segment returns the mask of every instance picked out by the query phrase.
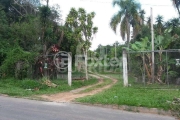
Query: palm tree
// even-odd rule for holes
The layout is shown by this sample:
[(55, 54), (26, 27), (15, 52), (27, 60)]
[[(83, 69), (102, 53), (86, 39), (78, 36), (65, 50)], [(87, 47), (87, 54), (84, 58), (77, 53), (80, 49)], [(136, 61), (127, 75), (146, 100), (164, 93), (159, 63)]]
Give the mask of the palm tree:
[(156, 25), (158, 34), (161, 35), (162, 34), (163, 26), (163, 16), (159, 15), (156, 17), (156, 22), (157, 24)]
[(174, 36), (172, 35), (177, 34), (177, 30), (180, 25), (180, 20), (178, 18), (175, 18), (171, 19), (165, 23), (165, 27), (168, 28), (170, 27), (172, 30), (171, 31), (171, 35)]
[(171, 0), (173, 3), (174, 6), (178, 11), (180, 17), (180, 0)]
[(172, 19), (171, 19), (165, 23), (165, 27), (167, 28), (171, 27), (172, 29), (179, 26), (180, 24), (180, 22), (178, 18), (174, 18)]
[(113, 31), (116, 33), (116, 30), (119, 24), (120, 24), (120, 33), (123, 40), (125, 40), (127, 37), (127, 44), (129, 49), (130, 35), (130, 24), (132, 20), (136, 20), (135, 19), (134, 17), (137, 12), (140, 8), (140, 4), (135, 2), (134, 0), (114, 0), (113, 2), (113, 6), (117, 6), (119, 7), (119, 11), (111, 18), (110, 25)]
[(151, 17), (147, 17), (147, 25), (150, 29), (151, 27)]
[(171, 25), (173, 28), (178, 27), (180, 26), (180, 20), (178, 18), (174, 18), (170, 20)]
[(139, 15), (141, 19), (141, 24), (144, 25), (144, 21), (145, 17), (144, 14), (145, 16), (145, 11), (144, 10), (140, 10)]
[(134, 5), (133, 4), (132, 8), (131, 12), (132, 10), (132, 19), (130, 23), (132, 25), (133, 29), (133, 40), (135, 38), (141, 29), (142, 25), (141, 27), (142, 23), (142, 20), (136, 8), (138, 8)]

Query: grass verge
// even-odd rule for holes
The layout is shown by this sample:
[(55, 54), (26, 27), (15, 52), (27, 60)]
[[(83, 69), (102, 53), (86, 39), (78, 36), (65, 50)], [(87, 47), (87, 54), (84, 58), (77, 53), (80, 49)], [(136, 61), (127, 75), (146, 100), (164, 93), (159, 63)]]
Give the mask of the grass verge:
[[(118, 82), (111, 88), (95, 95), (76, 99), (77, 102), (81, 102), (95, 104), (104, 104), (123, 105), (136, 106), (140, 107), (157, 108), (168, 110), (170, 109), (170, 104), (166, 101), (172, 101), (174, 97), (180, 97), (180, 90), (178, 89), (165, 90), (157, 89), (148, 89), (144, 87), (138, 87), (133, 85), (130, 87), (123, 87), (122, 83), (123, 83), (121, 78), (119, 75), (113, 74), (109, 74), (110, 77), (118, 78)], [(108, 76), (107, 73), (106, 76)]]
[(20, 80), (16, 80), (12, 78), (7, 79), (3, 80), (0, 80), (0, 94), (6, 94), (10, 96), (25, 97), (31, 96), (33, 95), (48, 94), (52, 94), (61, 92), (68, 91), (85, 86), (94, 84), (98, 82), (99, 81), (95, 78), (90, 77), (92, 78), (91, 79), (87, 81), (76, 80), (72, 81), (72, 87), (68, 86), (68, 84), (66, 80), (53, 80), (51, 81), (57, 85), (57, 87), (48, 87), (47, 85), (43, 84), (42, 85), (42, 81), (28, 80), (30, 79)]

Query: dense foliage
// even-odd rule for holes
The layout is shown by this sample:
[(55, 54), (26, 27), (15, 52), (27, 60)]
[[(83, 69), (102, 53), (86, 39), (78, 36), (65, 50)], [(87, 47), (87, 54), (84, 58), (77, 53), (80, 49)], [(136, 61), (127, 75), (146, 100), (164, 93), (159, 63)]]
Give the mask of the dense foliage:
[[(1, 77), (15, 77), (19, 79), (25, 78), (30, 76), (36, 78), (42, 77), (43, 73), (43, 67), (45, 63), (45, 60), (50, 59), (48, 60), (52, 61), (53, 57), (47, 57), (59, 51), (64, 51), (71, 52), (73, 57), (73, 62), (75, 59), (76, 49), (78, 44), (81, 43), (75, 37), (77, 36), (77, 32), (72, 30), (73, 26), (69, 26), (60, 24), (61, 22), (61, 13), (60, 9), (58, 5), (53, 6), (49, 6), (49, 1), (47, 0), (45, 5), (41, 4), (41, 0), (1, 0), (0, 3), (0, 63), (0, 71)], [(90, 20), (91, 15), (88, 19), (92, 26), (93, 22)], [(53, 46), (57, 47), (55, 51), (53, 51)], [(41, 61), (41, 66), (42, 70), (40, 70), (39, 66)], [(88, 32), (87, 37), (91, 36)], [(82, 20), (82, 24), (86, 23)], [(53, 62), (49, 62), (49, 65)], [(95, 14), (94, 12), (91, 13)], [(89, 26), (86, 27), (89, 28)]]
[[(37, 61), (41, 59), (43, 64), (45, 63), (46, 56), (56, 53), (52, 50), (52, 46), (56, 45), (57, 49), (61, 51), (66, 51), (72, 53), (73, 61), (73, 65), (75, 60), (75, 55), (78, 49), (87, 56), (87, 52), (89, 57), (97, 57), (95, 58), (103, 57), (103, 59), (107, 59), (111, 60), (112, 58), (116, 57), (120, 60), (122, 53), (122, 49), (128, 45), (128, 49), (136, 51), (145, 50), (150, 50), (150, 44), (146, 48), (143, 45), (145, 41), (149, 44), (151, 42), (150, 27), (150, 17), (146, 21), (145, 15), (145, 11), (140, 9), (140, 3), (133, 0), (125, 0), (123, 1), (113, 0), (113, 5), (120, 8), (117, 14), (112, 17), (110, 24), (111, 28), (116, 32), (116, 28), (120, 25), (120, 31), (122, 38), (126, 41), (123, 45), (117, 42), (112, 45), (108, 45), (104, 46), (100, 45), (98, 47), (95, 51), (90, 51), (91, 41), (94, 36), (93, 35), (97, 32), (98, 28), (93, 26), (93, 19), (95, 16), (95, 12), (87, 13), (86, 14), (86, 10), (82, 8), (77, 9), (73, 8), (70, 11), (65, 21), (65, 25), (61, 25), (61, 12), (59, 6), (49, 6), (49, 0), (45, 0), (47, 4), (42, 5), (40, 0), (1, 0), (0, 3), (0, 71), (1, 77), (10, 76), (19, 78), (17, 74), (17, 65), (21, 62), (25, 62), (31, 69), (31, 74), (40, 75), (41, 78), (39, 69), (33, 70), (36, 66), (38, 62)], [(154, 26), (156, 50), (179, 49), (180, 43), (180, 39), (179, 35), (180, 31), (180, 22), (179, 18), (173, 18), (168, 21), (164, 21), (163, 16), (159, 15), (156, 18)], [(133, 56), (133, 59), (138, 59), (140, 60), (139, 64), (136, 60), (135, 66), (142, 63), (142, 57)], [(156, 56), (158, 58), (157, 61), (162, 59), (164, 56), (160, 54)], [(177, 5), (176, 8), (179, 8), (179, 4), (178, 0), (174, 0), (174, 4)], [(27, 73), (30, 69), (26, 68), (21, 70), (26, 71), (24, 76), (25, 78)], [(174, 54), (167, 59), (175, 58)], [(131, 37), (130, 33), (130, 27), (133, 31)], [(130, 5), (127, 9), (126, 4)], [(147, 53), (147, 57), (149, 56)], [(52, 56), (51, 59), (52, 62)]]

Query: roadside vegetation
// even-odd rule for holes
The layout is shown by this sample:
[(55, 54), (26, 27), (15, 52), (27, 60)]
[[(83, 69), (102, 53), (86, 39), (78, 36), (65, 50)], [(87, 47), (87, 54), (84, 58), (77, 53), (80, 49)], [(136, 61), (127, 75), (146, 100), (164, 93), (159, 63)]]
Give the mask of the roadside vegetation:
[[(113, 7), (119, 8), (116, 14), (112, 15), (109, 25), (112, 30), (116, 33), (118, 28), (120, 28), (120, 35), (124, 42), (117, 41), (112, 45), (108, 45), (104, 46), (100, 44), (95, 51), (90, 50), (93, 38), (98, 31), (98, 26), (94, 26), (93, 22), (96, 15), (94, 11), (88, 12), (83, 8), (71, 8), (67, 16), (62, 16), (66, 18), (62, 21), (61, 9), (59, 5), (50, 6), (50, 0), (0, 0), (0, 86), (0, 94), (6, 94), (12, 96), (25, 97), (44, 94), (51, 94), (65, 91), (69, 91), (81, 87), (97, 83), (99, 81), (88, 76), (88, 70), (94, 72), (104, 72), (104, 74), (118, 79), (118, 82), (111, 88), (95, 95), (77, 99), (78, 102), (85, 102), (95, 104), (105, 104), (126, 105), (153, 108), (160, 108), (166, 110), (180, 111), (179, 108), (180, 88), (178, 84), (180, 85), (180, 59), (176, 56), (179, 56), (180, 40), (180, 18), (172, 18), (166, 21), (161, 15), (156, 16), (155, 21), (151, 26), (151, 18), (146, 16), (146, 12), (141, 7), (141, 3), (134, 0), (112, 0)], [(122, 75), (116, 73), (122, 72), (122, 55), (123, 49), (139, 53), (129, 56), (128, 54), (128, 64), (132, 69), (127, 69), (135, 76), (129, 77), (129, 87), (123, 87)], [(75, 71), (72, 76), (73, 80), (71, 88), (67, 83), (67, 79), (64, 76), (68, 71), (67, 59), (67, 55), (59, 54), (60, 51), (66, 51), (72, 58), (72, 67)], [(142, 53), (142, 51), (151, 51), (151, 28), (153, 25), (154, 31), (154, 50), (157, 51), (155, 55), (155, 75), (152, 71), (153, 65), (150, 52)], [(104, 78), (104, 82), (87, 89), (81, 92), (88, 92), (112, 83), (110, 79)], [(171, 0), (180, 15), (180, 0)], [(142, 76), (149, 81), (140, 84), (135, 82), (135, 77), (142, 81)], [(176, 50), (177, 53), (166, 55), (161, 52), (169, 50)], [(172, 85), (167, 86), (169, 79)], [(80, 58), (76, 58), (76, 55), (80, 55)], [(61, 80), (56, 79), (62, 76)], [(109, 41), (113, 41), (111, 38)]]
[(67, 84), (67, 80), (51, 80), (51, 81), (43, 79), (37, 81), (29, 79), (19, 80), (12, 78), (1, 80), (0, 81), (0, 94), (5, 94), (10, 96), (21, 97), (28, 97), (33, 95), (50, 94), (58, 93), (68, 91), (79, 88), (85, 86), (97, 83), (98, 81), (97, 79), (93, 78), (90, 77), (90, 80), (86, 81), (78, 80), (74, 80), (71, 87)]
[(169, 102), (173, 100), (176, 97), (180, 97), (180, 89), (156, 89), (157, 87), (155, 84), (155, 88), (150, 87), (141, 85), (141, 87), (134, 86), (134, 84), (130, 84), (132, 85), (128, 87), (123, 87), (122, 75), (121, 78), (119, 75), (115, 74), (108, 74), (108, 75), (117, 79), (118, 79), (118, 83), (111, 88), (102, 92), (92, 96), (88, 96), (83, 98), (79, 98), (75, 101), (80, 102), (89, 103), (93, 104), (116, 105), (125, 105), (142, 107), (155, 108), (157, 108), (167, 110), (171, 109), (171, 105)]

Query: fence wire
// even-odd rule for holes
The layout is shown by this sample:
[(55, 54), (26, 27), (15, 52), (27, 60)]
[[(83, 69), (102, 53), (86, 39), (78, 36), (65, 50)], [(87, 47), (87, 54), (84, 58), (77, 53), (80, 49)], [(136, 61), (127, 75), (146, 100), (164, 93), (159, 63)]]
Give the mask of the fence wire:
[[(145, 86), (153, 84), (157, 84), (161, 86), (164, 86), (169, 87), (172, 85), (178, 87), (180, 86), (180, 50), (159, 50), (155, 51), (145, 51), (132, 52), (132, 51), (127, 53), (129, 57), (128, 58), (128, 70), (129, 76), (128, 74), (130, 84), (138, 84), (136, 85), (142, 84)], [(154, 64), (152, 62), (152, 53), (154, 52)], [(154, 65), (154, 75), (152, 71), (152, 70), (153, 66)], [(153, 80), (154, 77), (154, 82)]]

